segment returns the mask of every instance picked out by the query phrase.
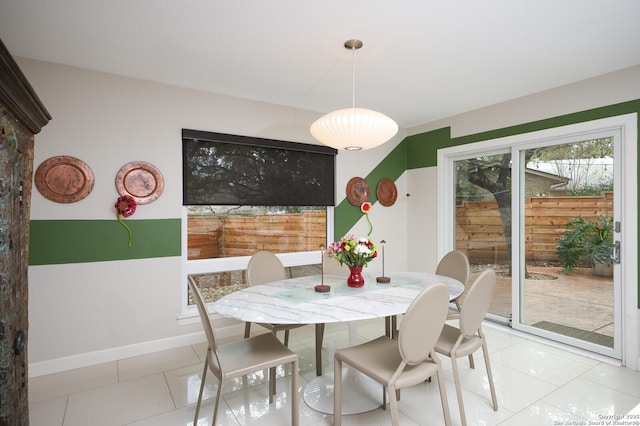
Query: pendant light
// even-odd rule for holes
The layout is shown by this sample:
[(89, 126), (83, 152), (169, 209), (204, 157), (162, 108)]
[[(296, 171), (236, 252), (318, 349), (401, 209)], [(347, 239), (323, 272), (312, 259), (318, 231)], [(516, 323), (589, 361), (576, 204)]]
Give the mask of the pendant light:
[(398, 125), (389, 117), (379, 112), (368, 109), (355, 107), (355, 51), (364, 45), (360, 40), (352, 39), (345, 42), (344, 47), (352, 51), (352, 108), (341, 109), (325, 114), (311, 125), (310, 132), (313, 137), (324, 144), (337, 149), (354, 150), (362, 150), (376, 147), (390, 140), (398, 132)]

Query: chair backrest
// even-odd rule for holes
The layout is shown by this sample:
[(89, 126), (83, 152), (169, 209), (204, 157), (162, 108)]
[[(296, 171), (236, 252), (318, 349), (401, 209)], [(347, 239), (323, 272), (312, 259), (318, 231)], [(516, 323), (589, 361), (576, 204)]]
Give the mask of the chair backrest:
[(439, 282), (428, 287), (416, 297), (407, 310), (401, 322), (398, 337), (399, 350), (404, 362), (410, 365), (414, 365), (424, 361), (432, 351), (443, 329), (448, 311), (449, 299), (449, 292), (446, 284)]
[(496, 284), (496, 275), (494, 269), (485, 269), (474, 281), (470, 286), (466, 294), (464, 303), (461, 308), (459, 323), (461, 333), (466, 337), (470, 337), (474, 335), (480, 327), (492, 300)]
[(436, 275), (442, 275), (453, 278), (463, 283), (466, 287), (470, 271), (470, 266), (468, 258), (464, 252), (458, 250), (454, 250), (445, 254), (438, 264), (436, 271)]
[(247, 267), (246, 273), (247, 285), (252, 286), (286, 279), (286, 271), (280, 259), (274, 254), (268, 251), (258, 251), (252, 255)]
[(203, 297), (200, 290), (196, 284), (193, 277), (189, 275), (188, 279), (189, 287), (191, 291), (192, 298), (197, 307), (210, 349), (214, 352), (217, 348), (215, 333)]
[(325, 250), (323, 257), (323, 274), (336, 275), (342, 277), (348, 277), (350, 273), (349, 269), (347, 265), (342, 265), (334, 258), (329, 257)]

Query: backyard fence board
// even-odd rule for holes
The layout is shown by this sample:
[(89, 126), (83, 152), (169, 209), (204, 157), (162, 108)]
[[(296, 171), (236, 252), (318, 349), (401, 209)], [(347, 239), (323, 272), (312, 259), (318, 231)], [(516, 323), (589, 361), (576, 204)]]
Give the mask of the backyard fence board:
[[(605, 192), (600, 196), (588, 196), (572, 197), (568, 196), (534, 197), (524, 204), (525, 218), (525, 258), (527, 262), (557, 263), (556, 248), (556, 241), (566, 230), (565, 226), (569, 221), (578, 217), (594, 220), (599, 216), (613, 216), (613, 192)], [(456, 208), (456, 247), (467, 252), (471, 263), (506, 263), (509, 257), (502, 224), (497, 203), (492, 201), (476, 201), (464, 203)]]
[(306, 211), (299, 213), (277, 214), (270, 214), (250, 216), (233, 216), (223, 217), (211, 215), (189, 216), (188, 221), (188, 256), (189, 260), (237, 256), (249, 256), (259, 250), (267, 250), (277, 253), (317, 250), (320, 245), (325, 243), (326, 239), (325, 213), (316, 211)]

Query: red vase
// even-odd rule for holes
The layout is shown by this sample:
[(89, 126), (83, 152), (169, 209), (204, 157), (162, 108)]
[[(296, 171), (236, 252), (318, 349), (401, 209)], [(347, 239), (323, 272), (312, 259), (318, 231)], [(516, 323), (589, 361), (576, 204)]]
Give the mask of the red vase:
[(362, 268), (364, 267), (359, 266), (355, 266), (353, 267), (349, 267), (350, 271), (350, 275), (347, 280), (347, 282), (348, 286), (353, 287), (362, 287), (364, 284), (364, 279), (362, 275), (361, 276)]

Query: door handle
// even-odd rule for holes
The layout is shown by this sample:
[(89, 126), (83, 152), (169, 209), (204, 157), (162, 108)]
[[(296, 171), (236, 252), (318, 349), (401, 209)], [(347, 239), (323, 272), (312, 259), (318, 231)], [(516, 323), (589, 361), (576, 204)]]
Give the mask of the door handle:
[(620, 241), (615, 241), (614, 243), (613, 252), (611, 256), (612, 261), (617, 264), (620, 264), (620, 249), (621, 245)]

